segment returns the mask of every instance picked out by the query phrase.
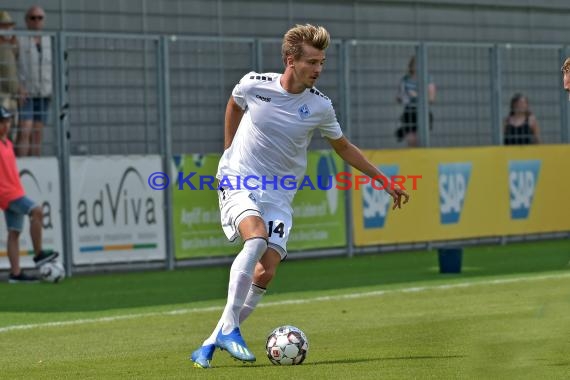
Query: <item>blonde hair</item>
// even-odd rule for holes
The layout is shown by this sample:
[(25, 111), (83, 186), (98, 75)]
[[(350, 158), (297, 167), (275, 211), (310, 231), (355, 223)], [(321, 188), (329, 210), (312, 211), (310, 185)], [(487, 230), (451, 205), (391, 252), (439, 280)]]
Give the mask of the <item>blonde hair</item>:
[(302, 25), (297, 24), (296, 26), (287, 31), (283, 38), (282, 49), (282, 58), (285, 63), (288, 56), (293, 56), (294, 60), (301, 57), (303, 52), (302, 45), (305, 43), (319, 50), (325, 50), (328, 48), (330, 41), (330, 36), (327, 30), (321, 26), (314, 26), (310, 24)]
[(566, 58), (565, 63), (564, 61), (562, 68), (561, 66), (561, 71), (564, 73), (570, 73), (570, 57), (568, 58)]

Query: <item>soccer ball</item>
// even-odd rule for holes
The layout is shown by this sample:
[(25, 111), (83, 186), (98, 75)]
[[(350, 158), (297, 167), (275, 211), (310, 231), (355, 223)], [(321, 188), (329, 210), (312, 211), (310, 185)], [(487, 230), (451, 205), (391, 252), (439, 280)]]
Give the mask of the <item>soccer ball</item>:
[(293, 326), (287, 325), (276, 328), (268, 335), (266, 345), (266, 352), (269, 359), (274, 365), (299, 365), (305, 360), (309, 347), (309, 343), (307, 337), (301, 330)]
[(56, 283), (62, 281), (65, 277), (65, 271), (63, 267), (59, 262), (55, 261), (51, 261), (44, 264), (39, 268), (41, 278), (47, 282)]

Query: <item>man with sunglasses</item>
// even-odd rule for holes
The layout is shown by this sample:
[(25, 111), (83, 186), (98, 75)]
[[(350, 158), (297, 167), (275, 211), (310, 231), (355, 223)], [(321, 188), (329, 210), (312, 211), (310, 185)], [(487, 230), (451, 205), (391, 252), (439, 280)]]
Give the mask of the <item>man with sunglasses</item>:
[(51, 40), (49, 36), (42, 36), (40, 32), (44, 29), (45, 11), (40, 6), (31, 6), (26, 13), (25, 20), (28, 30), (38, 32), (38, 34), (19, 37), (19, 58), (18, 62), (20, 82), (25, 91), (20, 100), (20, 122), (16, 146), (16, 152), (18, 156), (39, 156), (41, 152), (42, 131), (47, 119), (52, 91), (52, 57)]

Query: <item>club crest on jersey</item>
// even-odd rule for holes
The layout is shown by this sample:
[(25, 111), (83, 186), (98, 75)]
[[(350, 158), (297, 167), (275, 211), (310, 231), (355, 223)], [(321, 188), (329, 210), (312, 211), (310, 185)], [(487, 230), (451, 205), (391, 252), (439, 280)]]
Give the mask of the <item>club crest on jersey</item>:
[(310, 116), (311, 112), (307, 105), (305, 104), (303, 104), (298, 110), (299, 116), (300, 114), (301, 119), (306, 119)]

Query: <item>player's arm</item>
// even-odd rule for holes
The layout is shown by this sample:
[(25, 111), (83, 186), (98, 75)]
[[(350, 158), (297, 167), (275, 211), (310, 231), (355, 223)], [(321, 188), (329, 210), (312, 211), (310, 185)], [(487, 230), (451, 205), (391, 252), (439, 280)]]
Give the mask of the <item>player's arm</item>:
[(409, 199), (409, 195), (395, 184), (390, 183), (387, 176), (383, 173), (366, 158), (358, 147), (353, 144), (344, 136), (335, 140), (331, 139), (327, 139), (337, 154), (346, 162), (353, 167), (364, 173), (372, 178), (375, 178), (382, 183), (383, 188), (393, 197), (394, 201), (393, 208), (401, 208), (402, 200), (403, 197), (403, 203), (407, 203)]
[(224, 150), (229, 148), (231, 145), (241, 120), (245, 112), (234, 100), (233, 96), (230, 96), (227, 105), (225, 115), (224, 146)]

